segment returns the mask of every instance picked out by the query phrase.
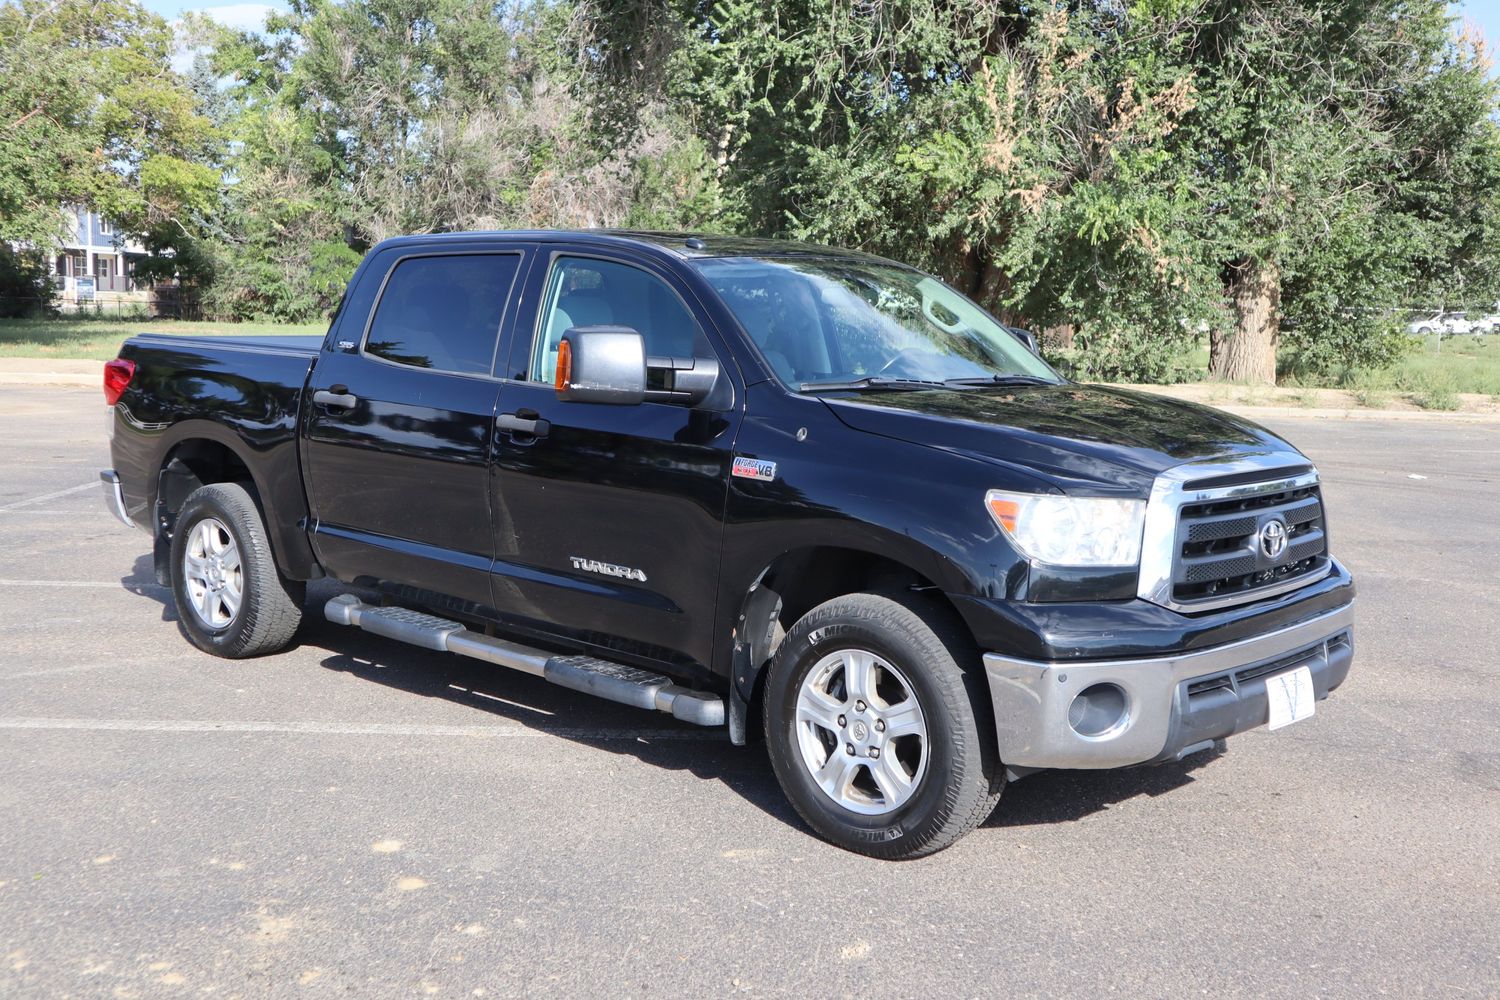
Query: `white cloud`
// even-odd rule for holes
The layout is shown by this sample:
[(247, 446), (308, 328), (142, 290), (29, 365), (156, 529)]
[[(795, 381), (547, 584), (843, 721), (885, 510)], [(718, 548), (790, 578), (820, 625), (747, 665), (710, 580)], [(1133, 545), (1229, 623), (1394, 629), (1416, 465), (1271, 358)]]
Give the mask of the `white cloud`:
[(279, 5), (260, 3), (237, 3), (218, 6), (199, 8), (191, 12), (202, 14), (227, 27), (240, 30), (259, 30), (263, 28), (265, 19), (269, 13), (283, 9)]

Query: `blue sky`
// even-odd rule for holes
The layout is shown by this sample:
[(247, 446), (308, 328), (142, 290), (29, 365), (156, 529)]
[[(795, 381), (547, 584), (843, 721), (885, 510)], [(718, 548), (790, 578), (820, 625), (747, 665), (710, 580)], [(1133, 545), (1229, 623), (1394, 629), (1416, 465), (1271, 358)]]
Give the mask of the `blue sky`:
[(275, 9), (286, 10), (286, 5), (282, 3), (248, 2), (237, 3), (187, 2), (180, 0), (142, 0), (147, 9), (170, 19), (175, 18), (187, 10), (196, 10), (210, 14), (216, 20), (229, 26), (241, 28), (259, 27), (268, 11)]
[(1469, 0), (1469, 2), (1454, 5), (1460, 14), (1477, 25), (1482, 31), (1489, 46), (1492, 58), (1496, 50), (1500, 45), (1500, 0)]
[[(185, 10), (205, 11), (221, 22), (236, 27), (254, 27), (260, 24), (266, 12), (272, 9), (285, 9), (285, 3), (246, 2), (222, 4), (189, 0), (143, 0), (147, 8), (166, 17), (175, 18)], [(1457, 13), (1471, 21), (1480, 28), (1489, 44), (1492, 55), (1500, 45), (1500, 0), (1468, 0), (1451, 5)]]

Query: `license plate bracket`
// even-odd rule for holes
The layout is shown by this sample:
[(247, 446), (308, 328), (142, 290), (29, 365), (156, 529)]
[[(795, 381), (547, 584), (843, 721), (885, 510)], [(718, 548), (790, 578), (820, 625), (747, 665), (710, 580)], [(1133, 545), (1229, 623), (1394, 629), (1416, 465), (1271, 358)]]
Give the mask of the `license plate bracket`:
[(1268, 728), (1273, 731), (1315, 715), (1315, 694), (1310, 667), (1302, 666), (1289, 671), (1266, 678), (1266, 687), (1269, 711), (1268, 716)]

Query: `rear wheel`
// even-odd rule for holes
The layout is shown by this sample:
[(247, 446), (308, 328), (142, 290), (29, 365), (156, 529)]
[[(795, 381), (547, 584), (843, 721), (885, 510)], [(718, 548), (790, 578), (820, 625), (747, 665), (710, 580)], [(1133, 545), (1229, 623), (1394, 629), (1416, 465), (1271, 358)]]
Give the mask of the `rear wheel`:
[(855, 594), (836, 598), (810, 611), (787, 635), (772, 660), (766, 684), (764, 717), (769, 753), (780, 783), (799, 814), (822, 836), (845, 849), (887, 859), (917, 858), (948, 846), (978, 825), (994, 808), (1004, 783), (988, 725), (982, 678), (977, 676), (977, 653), (964, 631), (939, 608), (910, 595)]
[(179, 619), (191, 641), (201, 649), (226, 658), (245, 658), (277, 652), (289, 644), (300, 622), (305, 585), (283, 579), (275, 567), (262, 518), (248, 491), (238, 484), (220, 483), (202, 487), (189, 496), (176, 521), (171, 550), (172, 584)]

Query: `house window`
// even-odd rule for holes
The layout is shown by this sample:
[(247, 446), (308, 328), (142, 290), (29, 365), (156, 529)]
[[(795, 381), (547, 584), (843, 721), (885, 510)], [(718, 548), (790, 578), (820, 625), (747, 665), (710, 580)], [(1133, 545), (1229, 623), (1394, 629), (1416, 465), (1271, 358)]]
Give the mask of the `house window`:
[(96, 257), (96, 275), (101, 278), (107, 279), (111, 278), (112, 258), (101, 256)]
[(111, 224), (102, 215), (99, 218), (98, 230), (101, 235), (111, 235), (112, 231)]

